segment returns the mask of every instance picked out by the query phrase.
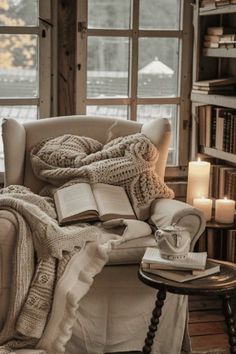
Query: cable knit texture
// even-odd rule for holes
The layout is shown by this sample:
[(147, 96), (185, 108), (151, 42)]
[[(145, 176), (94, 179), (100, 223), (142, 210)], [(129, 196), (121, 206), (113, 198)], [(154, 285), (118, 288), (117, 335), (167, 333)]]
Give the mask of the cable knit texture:
[(104, 145), (93, 139), (86, 137), (81, 137), (69, 134), (44, 141), (35, 147), (31, 153), (31, 161), (34, 172), (37, 177), (54, 185), (58, 186), (72, 180), (93, 183), (97, 182), (118, 185), (124, 187), (130, 199), (138, 217), (142, 219), (148, 218), (151, 202), (156, 198), (173, 198), (174, 194), (160, 178), (156, 172), (156, 164), (158, 157), (158, 150), (145, 135), (139, 133), (117, 138)]

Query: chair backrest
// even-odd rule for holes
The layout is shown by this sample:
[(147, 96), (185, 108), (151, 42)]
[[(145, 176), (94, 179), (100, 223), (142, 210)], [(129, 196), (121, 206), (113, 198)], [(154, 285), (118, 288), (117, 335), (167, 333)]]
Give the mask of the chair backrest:
[(124, 136), (141, 132), (147, 136), (156, 146), (160, 153), (156, 168), (160, 177), (164, 179), (165, 170), (171, 136), (169, 120), (165, 118), (157, 119), (143, 125), (139, 123), (126, 120), (103, 117), (94, 117), (77, 115), (77, 116), (56, 117), (43, 119), (22, 124), (13, 119), (3, 119), (2, 132), (5, 161), (5, 186), (16, 184), (24, 185), (36, 193), (42, 188), (45, 183), (37, 178), (33, 173), (30, 162), (30, 152), (34, 145), (47, 138), (59, 136), (65, 134), (72, 134), (94, 138), (102, 143), (106, 143), (111, 140), (117, 137)]

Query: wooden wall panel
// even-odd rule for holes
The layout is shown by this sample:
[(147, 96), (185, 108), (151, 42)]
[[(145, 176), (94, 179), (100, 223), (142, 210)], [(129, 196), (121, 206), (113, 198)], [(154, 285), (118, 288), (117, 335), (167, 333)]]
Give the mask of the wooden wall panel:
[(58, 116), (66, 115), (70, 115), (75, 114), (75, 78), (76, 62), (75, 58), (76, 48), (76, 0), (59, 0), (58, 5)]

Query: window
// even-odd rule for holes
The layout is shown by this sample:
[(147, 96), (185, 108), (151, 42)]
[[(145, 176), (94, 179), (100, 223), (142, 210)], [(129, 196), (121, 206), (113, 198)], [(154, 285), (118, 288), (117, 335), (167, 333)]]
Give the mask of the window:
[[(51, 88), (50, 65), (51, 10), (49, 0), (1, 0), (0, 3), (0, 124), (3, 118), (9, 117), (24, 122), (42, 117), (50, 116), (50, 92)], [(3, 170), (3, 149), (1, 142), (0, 147), (0, 170)]]
[(172, 0), (121, 0), (117, 1), (107, 0), (78, 0), (77, 13), (78, 30), (77, 39), (77, 90), (76, 109), (78, 114), (117, 117), (124, 119), (136, 120), (143, 123), (163, 117), (168, 118), (172, 126), (172, 139), (168, 161), (169, 166), (183, 166), (187, 165), (188, 139), (187, 123), (189, 108), (189, 94), (191, 71), (190, 61), (191, 48), (190, 41), (191, 15), (191, 9), (188, 1)]

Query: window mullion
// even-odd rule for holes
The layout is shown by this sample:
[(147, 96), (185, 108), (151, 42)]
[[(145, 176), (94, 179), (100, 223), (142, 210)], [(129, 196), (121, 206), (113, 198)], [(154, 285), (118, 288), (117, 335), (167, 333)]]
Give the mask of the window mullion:
[(130, 119), (132, 120), (136, 120), (137, 114), (137, 98), (138, 76), (138, 50), (139, 28), (139, 11), (140, 1), (138, 0), (133, 0), (132, 5), (132, 27), (133, 31), (131, 48), (130, 71), (129, 75), (130, 83), (130, 95), (131, 99), (130, 114)]
[(39, 3), (39, 13), (40, 17), (39, 30), (39, 76), (39, 95), (40, 99), (39, 110), (39, 117), (41, 118), (50, 117), (51, 113), (51, 38), (52, 32), (51, 5), (51, 1), (41, 0)]
[(39, 98), (30, 98), (24, 97), (26, 98), (0, 98), (0, 106), (11, 106), (18, 105), (16, 106), (25, 105), (39, 105)]
[(77, 2), (77, 53), (76, 57), (77, 61), (76, 80), (76, 114), (86, 114), (86, 107), (87, 85), (87, 39), (88, 35), (87, 34), (88, 20), (87, 15), (88, 17), (88, 0), (82, 0)]
[(180, 30), (139, 30), (139, 37), (144, 37), (164, 38), (182, 38), (183, 36), (183, 32)]
[(39, 33), (39, 26), (5, 26), (1, 26), (0, 29), (0, 34), (33, 34), (38, 35)]
[[(179, 90), (181, 99), (179, 107), (179, 122), (178, 131), (179, 143), (178, 154), (179, 152), (178, 164), (181, 166), (186, 166), (188, 161), (188, 155), (189, 133), (189, 121), (191, 113), (189, 94), (191, 85), (192, 61), (188, 59), (191, 54), (192, 50), (192, 15), (192, 11), (191, 7), (188, 3), (182, 2), (182, 14), (183, 38), (181, 41), (181, 53), (179, 58), (180, 62), (180, 85)], [(185, 142), (184, 144), (181, 142)]]

